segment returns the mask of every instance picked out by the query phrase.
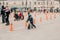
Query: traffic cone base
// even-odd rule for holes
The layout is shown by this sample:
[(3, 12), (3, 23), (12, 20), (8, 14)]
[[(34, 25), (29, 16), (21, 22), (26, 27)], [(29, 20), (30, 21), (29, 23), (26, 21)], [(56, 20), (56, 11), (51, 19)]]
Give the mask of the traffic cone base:
[(13, 31), (13, 24), (11, 22), (10, 27), (10, 31)]

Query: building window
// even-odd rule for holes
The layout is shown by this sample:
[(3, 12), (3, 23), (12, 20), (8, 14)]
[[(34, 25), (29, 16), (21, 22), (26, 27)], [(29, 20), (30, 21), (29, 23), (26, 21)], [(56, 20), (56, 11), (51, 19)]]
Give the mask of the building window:
[(15, 5), (16, 5), (16, 2), (12, 3)]
[(24, 5), (24, 2), (22, 2), (22, 5)]
[(36, 5), (36, 2), (33, 3)]
[(31, 6), (31, 1), (30, 4)]
[(40, 2), (38, 2), (38, 5), (40, 5)]
[(36, 9), (38, 8), (34, 7), (34, 11), (38, 10)]
[(8, 5), (8, 2), (6, 2), (6, 5)]
[(1, 6), (1, 1), (0, 4)]

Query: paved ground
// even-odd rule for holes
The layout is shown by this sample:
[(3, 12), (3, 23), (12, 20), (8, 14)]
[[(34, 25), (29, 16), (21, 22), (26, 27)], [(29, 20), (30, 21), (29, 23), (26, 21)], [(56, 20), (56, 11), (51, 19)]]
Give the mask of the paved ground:
[[(0, 19), (0, 40), (60, 40), (60, 14), (59, 13), (55, 14), (57, 13), (54, 13), (53, 14), (51, 13), (46, 14), (48, 15), (48, 20), (46, 20), (46, 15), (42, 13), (40, 14), (41, 13), (36, 13), (36, 16), (34, 12), (33, 14), (35, 15), (32, 15), (35, 20), (36, 18), (36, 24), (35, 24), (37, 28), (35, 29), (27, 30), (25, 27), (25, 22), (27, 18), (27, 14), (26, 16), (27, 13), (24, 14), (25, 18), (24, 20), (16, 21), (12, 20), (15, 18), (13, 18), (13, 14), (10, 15), (10, 23), (14, 24), (13, 25), (13, 27), (14, 31), (10, 32), (10, 26), (5, 26), (5, 24), (2, 24), (1, 21), (1, 16)], [(42, 24), (40, 21), (40, 17), (42, 17)], [(56, 17), (55, 19), (54, 16), (56, 14), (55, 18)], [(51, 16), (52, 14), (52, 18), (50, 18)]]

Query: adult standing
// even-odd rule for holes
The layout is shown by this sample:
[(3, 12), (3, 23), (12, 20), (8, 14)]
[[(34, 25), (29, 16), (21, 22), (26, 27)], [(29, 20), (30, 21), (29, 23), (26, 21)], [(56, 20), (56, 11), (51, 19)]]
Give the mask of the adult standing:
[(6, 6), (6, 11), (5, 9), (6, 15), (6, 25), (9, 25), (10, 24), (9, 19), (10, 10), (8, 6)]
[(2, 19), (2, 23), (5, 23), (5, 8), (3, 4), (1, 10)]

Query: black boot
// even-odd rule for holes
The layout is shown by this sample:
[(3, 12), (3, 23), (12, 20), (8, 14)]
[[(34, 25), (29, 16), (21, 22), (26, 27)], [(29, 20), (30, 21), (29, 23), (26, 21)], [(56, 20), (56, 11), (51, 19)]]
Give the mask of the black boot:
[(6, 26), (10, 25), (10, 23), (7, 23)]

